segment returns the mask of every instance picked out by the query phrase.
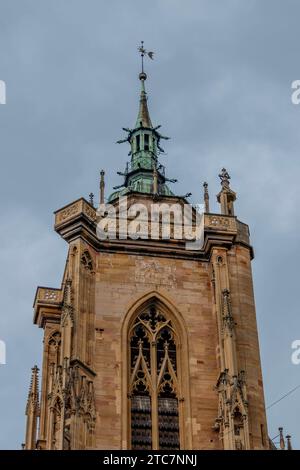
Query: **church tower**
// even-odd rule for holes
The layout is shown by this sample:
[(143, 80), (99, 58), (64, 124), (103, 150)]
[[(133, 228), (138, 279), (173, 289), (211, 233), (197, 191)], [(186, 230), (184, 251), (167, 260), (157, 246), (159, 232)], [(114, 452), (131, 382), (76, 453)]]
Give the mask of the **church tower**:
[[(81, 198), (56, 211), (54, 228), (69, 246), (61, 288), (38, 287), (34, 302), (34, 323), (44, 330), (41, 388), (39, 392), (37, 367), (33, 368), (27, 407), (26, 449), (221, 449), (269, 449), (251, 269), (253, 250), (250, 243), (248, 226), (237, 218), (234, 212), (235, 193), (230, 186), (230, 177), (225, 168), (220, 172), (221, 188), (216, 200), (220, 203), (220, 213), (210, 213), (208, 187), (204, 182), (204, 213), (201, 218), (203, 236), (201, 246), (189, 244), (186, 230), (181, 238), (185, 218), (178, 218), (177, 208), (190, 208), (189, 224), (194, 227), (198, 209), (187, 202), (190, 194), (178, 195), (169, 186), (177, 180), (167, 178), (165, 168), (159, 160), (164, 151), (160, 141), (168, 139), (160, 133), (160, 126), (153, 126), (149, 113), (145, 84), (147, 77), (143, 67), (139, 77), (141, 87), (138, 116), (134, 128), (123, 128), (127, 135), (118, 143), (127, 142), (130, 147), (130, 161), (123, 172), (119, 172), (124, 182), (105, 200), (104, 171), (100, 175), (99, 207), (95, 207), (92, 195), (89, 201)], [(166, 236), (166, 219), (170, 226), (170, 237)], [(140, 51), (143, 59), (147, 53), (142, 44)], [(169, 211), (169, 218), (161, 219)]]

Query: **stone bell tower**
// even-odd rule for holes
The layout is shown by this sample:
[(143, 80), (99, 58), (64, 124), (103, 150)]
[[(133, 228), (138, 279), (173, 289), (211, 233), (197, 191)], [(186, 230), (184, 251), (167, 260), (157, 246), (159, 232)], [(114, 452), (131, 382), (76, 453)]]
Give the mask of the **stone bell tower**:
[[(188, 203), (189, 194), (184, 196), (176, 195), (168, 186), (176, 180), (167, 178), (164, 166), (158, 160), (163, 151), (161, 140), (166, 139), (151, 122), (145, 87), (147, 76), (142, 68), (139, 111), (134, 129), (124, 128), (126, 136), (122, 141), (130, 144), (130, 161), (121, 175), (124, 181), (109, 198), (104, 208), (104, 171), (100, 179), (100, 207), (105, 210), (100, 214), (93, 202), (80, 198), (55, 212), (55, 230), (66, 242), (69, 248), (61, 288), (38, 287), (34, 303), (34, 323), (44, 330), (43, 355), (40, 391), (38, 383), (38, 369), (34, 366), (26, 411), (27, 421), (25, 449), (269, 449), (251, 269), (253, 254), (247, 225), (240, 221), (234, 213), (235, 192), (230, 188), (230, 176), (224, 168), (221, 173), (221, 190), (217, 197), (222, 213), (210, 213), (208, 187), (204, 183), (204, 236), (202, 249), (187, 249), (186, 238), (175, 236), (182, 225), (171, 212), (171, 237), (163, 237), (163, 224), (159, 219), (157, 236), (151, 237), (148, 232), (149, 220), (146, 215), (134, 222), (133, 207), (150, 208), (155, 203), (171, 209), (188, 205), (195, 216), (196, 209)], [(119, 217), (115, 237), (100, 238), (97, 229), (107, 207), (114, 208)], [(138, 238), (125, 236), (118, 204), (121, 196), (127, 198), (129, 222), (143, 227)], [(141, 45), (142, 58), (147, 53)]]

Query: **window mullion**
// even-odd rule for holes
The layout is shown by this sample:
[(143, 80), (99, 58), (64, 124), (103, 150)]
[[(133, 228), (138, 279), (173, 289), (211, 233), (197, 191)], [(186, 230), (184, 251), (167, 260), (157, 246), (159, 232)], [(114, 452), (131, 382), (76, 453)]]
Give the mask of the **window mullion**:
[(152, 390), (152, 395), (151, 399), (152, 407), (152, 444), (153, 450), (159, 450), (159, 440), (158, 417), (158, 405), (157, 382), (157, 358), (156, 343), (154, 335), (151, 344), (151, 368)]

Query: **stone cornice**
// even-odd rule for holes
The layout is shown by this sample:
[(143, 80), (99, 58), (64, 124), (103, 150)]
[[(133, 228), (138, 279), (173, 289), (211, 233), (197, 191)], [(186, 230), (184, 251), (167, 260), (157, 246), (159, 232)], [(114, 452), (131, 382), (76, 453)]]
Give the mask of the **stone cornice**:
[(38, 287), (36, 293), (33, 306), (34, 310), (34, 324), (36, 324), (40, 327), (44, 327), (46, 321), (54, 323), (60, 323), (61, 307), (63, 298), (62, 290), (60, 289), (44, 287)]
[(237, 220), (236, 216), (230, 216), (210, 213), (205, 215), (205, 239), (203, 249), (192, 251), (186, 249), (185, 240), (178, 240), (174, 239), (166, 240), (154, 240), (150, 239), (146, 240), (130, 240), (132, 239), (121, 240), (117, 239), (101, 240), (97, 237), (96, 230), (97, 215), (96, 209), (83, 198), (81, 198), (55, 212), (55, 230), (69, 243), (79, 238), (84, 240), (92, 246), (98, 251), (139, 254), (200, 260), (209, 260), (212, 246), (225, 246), (229, 249), (234, 244), (240, 244), (248, 247), (253, 259), (253, 250), (250, 244), (249, 235), (249, 230), (247, 225)]

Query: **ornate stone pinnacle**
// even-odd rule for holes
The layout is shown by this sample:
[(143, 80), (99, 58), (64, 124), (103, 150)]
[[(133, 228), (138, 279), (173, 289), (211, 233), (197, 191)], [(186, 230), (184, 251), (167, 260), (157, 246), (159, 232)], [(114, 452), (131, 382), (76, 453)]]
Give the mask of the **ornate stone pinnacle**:
[(36, 364), (32, 369), (31, 379), (30, 384), (27, 403), (26, 412), (26, 414), (28, 414), (31, 406), (34, 408), (38, 409), (39, 403), (39, 369)]
[(209, 213), (209, 198), (208, 187), (208, 183), (206, 182), (203, 183), (204, 192), (204, 196), (205, 212), (208, 213)]
[(283, 429), (284, 428), (280, 427), (277, 429), (279, 430), (280, 442), (280, 448), (281, 450), (285, 450), (285, 441), (283, 435)]
[(287, 450), (293, 450), (292, 447), (291, 440), (291, 436), (289, 435), (286, 436), (287, 442)]
[(104, 178), (105, 174), (105, 171), (102, 169), (100, 172), (100, 204), (104, 204), (104, 196), (105, 182)]

